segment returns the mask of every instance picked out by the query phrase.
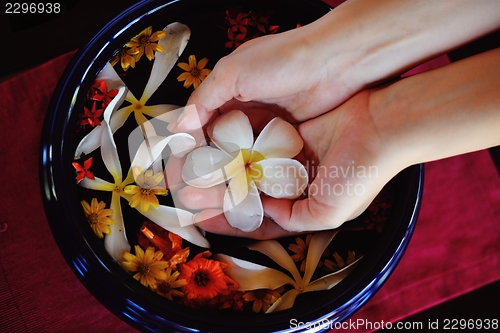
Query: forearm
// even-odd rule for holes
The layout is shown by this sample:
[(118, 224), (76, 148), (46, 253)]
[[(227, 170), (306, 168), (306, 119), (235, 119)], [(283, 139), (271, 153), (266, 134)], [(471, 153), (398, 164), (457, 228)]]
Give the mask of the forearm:
[[(317, 50), (315, 54), (324, 55), (323, 63), (329, 71), (345, 75), (342, 81), (351, 85), (351, 90), (355, 90), (403, 72), (424, 61), (500, 28), (500, 0), (481, 0), (477, 1), (463, 0), (439, 0), (435, 1), (427, 0), (348, 0), (321, 19), (306, 27), (311, 47)], [(353, 70), (345, 71), (345, 67)]]
[(435, 70), (410, 77), (374, 92), (370, 98), (370, 110), (379, 134), (386, 146), (397, 159), (400, 169), (413, 164), (435, 160), (491, 147), (500, 144), (500, 48), (471, 57)]

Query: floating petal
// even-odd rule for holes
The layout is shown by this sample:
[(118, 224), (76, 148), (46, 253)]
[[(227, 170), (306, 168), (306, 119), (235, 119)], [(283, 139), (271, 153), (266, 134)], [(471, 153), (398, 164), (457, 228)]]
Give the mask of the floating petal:
[(278, 157), (281, 158), (291, 158), (296, 156), (300, 152), (303, 147), (303, 141), (296, 129), (288, 122), (280, 118), (276, 117), (267, 124), (256, 139), (253, 148), (255, 150), (262, 154), (266, 159)]
[[(179, 116), (183, 108), (179, 106), (170, 104), (159, 104), (161, 105), (149, 106), (143, 106), (142, 111), (145, 114), (156, 119), (169, 123), (176, 120)], [(179, 110), (177, 113), (174, 111)]]
[(275, 240), (267, 240), (265, 241), (261, 241), (254, 244), (248, 246), (249, 249), (263, 253), (274, 261), (279, 265), (289, 271), (292, 275), (297, 283), (298, 284), (302, 284), (302, 279), (294, 261), (288, 253), (283, 247), (280, 243)]
[(240, 290), (271, 289), (275, 289), (287, 284), (294, 286), (296, 286), (295, 282), (291, 277), (284, 273), (275, 269), (271, 268), (222, 254), (216, 254), (212, 257), (215, 259), (229, 264), (231, 268), (226, 271), (226, 274), (237, 282)]
[[(179, 134), (174, 134), (167, 137), (163, 137), (159, 136), (149, 137), (147, 141), (143, 141), (136, 152), (135, 157), (130, 151), (130, 156), (134, 156), (132, 162), (132, 166), (139, 167), (143, 170), (148, 169), (162, 154), (162, 153), (168, 144), (170, 146), (172, 153), (175, 157), (182, 157), (187, 152), (191, 150), (195, 147), (195, 141), (193, 137), (186, 133), (177, 133)], [(137, 137), (137, 135), (129, 135), (129, 141), (133, 138)], [(137, 143), (129, 143), (129, 147), (135, 146)], [(136, 130), (140, 131), (138, 127)]]
[(110, 63), (106, 63), (105, 67), (103, 68), (96, 78), (96, 80), (101, 80), (105, 82), (108, 88), (108, 90), (119, 89), (126, 86), (122, 79), (120, 77), (114, 69), (112, 65)]
[(185, 182), (193, 187), (202, 188), (206, 188), (220, 184), (232, 178), (237, 172), (244, 171), (244, 165), (243, 160), (240, 154), (235, 158), (221, 150), (208, 147), (200, 147), (188, 154), (186, 161), (182, 169), (182, 177)]
[(75, 158), (77, 158), (83, 154), (89, 154), (100, 146), (101, 142), (103, 129), (105, 128), (105, 123), (109, 123), (109, 120), (111, 116), (123, 102), (127, 91), (127, 87), (120, 87), (118, 93), (109, 104), (106, 108), (103, 115), (104, 119), (100, 126), (97, 126), (88, 134), (81, 140), (75, 152)]
[(223, 208), (225, 217), (230, 225), (243, 231), (248, 232), (255, 230), (262, 224), (264, 213), (260, 196), (257, 188), (254, 182), (252, 181), (248, 184), (246, 172), (243, 171), (238, 173), (230, 180), (227, 191), (224, 196)]
[(193, 223), (193, 214), (187, 211), (167, 206), (160, 205), (160, 207), (156, 209), (150, 209), (146, 212), (140, 211), (143, 215), (163, 228), (178, 235), (187, 241), (198, 246), (206, 248), (210, 247), (210, 244)]
[(277, 300), (276, 300), (266, 313), (270, 313), (284, 310), (288, 309), (292, 307), (296, 298), (300, 293), (297, 289), (292, 289), (288, 291)]
[(332, 288), (348, 276), (354, 269), (361, 258), (347, 266), (338, 271), (324, 276), (314, 281), (307, 285), (304, 291), (305, 292), (328, 290)]
[(208, 134), (214, 143), (221, 149), (229, 153), (235, 152), (240, 149), (249, 149), (253, 146), (254, 139), (252, 127), (248, 118), (242, 111), (235, 110), (222, 115), (217, 118), (208, 130)]
[(104, 240), (104, 245), (108, 253), (117, 261), (121, 261), (124, 253), (126, 252), (130, 252), (130, 245), (127, 240), (125, 232), (125, 228), (121, 208), (120, 197), (117, 193), (113, 193), (110, 208), (114, 212), (112, 216), (116, 223), (110, 226), (111, 230), (111, 234), (107, 235)]
[(162, 52), (156, 52), (154, 62), (148, 82), (141, 98), (141, 102), (145, 103), (157, 89), (167, 76), (175, 64), (188, 43), (191, 33), (189, 28), (183, 24), (175, 22), (169, 25), (162, 30), (166, 32), (167, 36), (163, 38), (157, 43), (165, 50)]
[(318, 264), (320, 259), (326, 248), (337, 234), (340, 230), (332, 230), (330, 231), (324, 231), (315, 233), (310, 242), (307, 254), (305, 271), (303, 279), (306, 286), (309, 282)]
[(88, 189), (106, 191), (113, 191), (116, 186), (117, 185), (108, 182), (100, 178), (96, 177), (93, 180), (86, 177), (78, 184), (81, 186)]
[(115, 141), (114, 140), (113, 135), (109, 126), (107, 122), (103, 122), (102, 126), (103, 128), (101, 139), (101, 153), (102, 159), (108, 171), (110, 172), (114, 179), (114, 184), (120, 184), (122, 181), (122, 171), (120, 162)]
[(303, 193), (307, 186), (308, 182), (308, 175), (304, 166), (296, 160), (285, 158), (270, 158), (258, 162), (255, 164), (259, 165), (262, 171), (262, 178), (256, 181), (258, 188), (269, 196), (276, 198), (296, 199)]

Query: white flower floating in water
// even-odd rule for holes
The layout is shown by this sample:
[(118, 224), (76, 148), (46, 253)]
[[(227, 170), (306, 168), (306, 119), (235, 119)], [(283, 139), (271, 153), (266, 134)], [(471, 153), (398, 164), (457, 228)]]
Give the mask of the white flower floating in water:
[(343, 268), (337, 271), (326, 275), (311, 282), (311, 279), (317, 267), (323, 253), (334, 237), (338, 234), (339, 230), (325, 231), (315, 233), (310, 242), (307, 255), (305, 271), (302, 277), (295, 263), (283, 246), (275, 240), (270, 240), (262, 241), (248, 247), (249, 249), (257, 251), (267, 256), (289, 272), (291, 276), (278, 270), (222, 254), (217, 254), (213, 257), (228, 264), (232, 267), (227, 270), (227, 274), (239, 284), (239, 289), (247, 291), (262, 289), (269, 289), (273, 290), (282, 286), (287, 285), (292, 287), (273, 304), (266, 313), (279, 311), (291, 308), (299, 294), (316, 291), (328, 290), (332, 288), (351, 273), (360, 258)]
[[(129, 116), (133, 113), (138, 124), (143, 131), (145, 136), (155, 136), (154, 128), (150, 126), (145, 115), (156, 118), (160, 117), (167, 122), (177, 119), (181, 111), (179, 106), (169, 104), (165, 104), (150, 106), (146, 105), (149, 99), (162, 83), (165, 79), (175, 64), (188, 43), (191, 33), (189, 27), (180, 23), (174, 22), (163, 29), (167, 35), (158, 42), (164, 51), (155, 53), (155, 57), (150, 76), (140, 99), (138, 99), (127, 89), (126, 94), (124, 99), (130, 103), (130, 105), (118, 109), (119, 105), (112, 110), (110, 118), (108, 120), (112, 134), (123, 125)], [(86, 137), (82, 139), (75, 152), (75, 159), (81, 155), (90, 153), (99, 147), (103, 126), (96, 126)], [(112, 66), (108, 63), (97, 77), (96, 79), (105, 81), (109, 89), (118, 89), (126, 86), (122, 79), (120, 78)]]
[(182, 171), (183, 180), (192, 187), (207, 188), (229, 181), (228, 187), (224, 196), (223, 208), (225, 216), (231, 226), (247, 231), (255, 230), (261, 225), (264, 213), (260, 197), (259, 190), (272, 197), (292, 199), (299, 197), (303, 192), (308, 183), (308, 177), (304, 166), (299, 161), (292, 159), (302, 150), (303, 142), (299, 134), (291, 124), (278, 117), (271, 120), (261, 132), (255, 141), (252, 128), (249, 119), (243, 112), (236, 110), (223, 115), (217, 119), (208, 130), (208, 135), (217, 148), (207, 147), (201, 147), (196, 149), (188, 155)]

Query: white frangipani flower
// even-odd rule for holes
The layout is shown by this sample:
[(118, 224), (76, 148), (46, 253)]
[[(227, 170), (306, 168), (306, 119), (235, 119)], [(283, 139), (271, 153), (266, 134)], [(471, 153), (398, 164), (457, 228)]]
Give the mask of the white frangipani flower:
[(247, 291), (259, 289), (275, 289), (284, 285), (290, 285), (292, 288), (280, 297), (269, 309), (266, 313), (269, 313), (288, 309), (292, 307), (297, 296), (302, 293), (325, 290), (329, 290), (349, 275), (356, 265), (360, 258), (351, 264), (335, 272), (326, 275), (311, 282), (311, 279), (316, 269), (323, 253), (334, 237), (338, 234), (339, 230), (332, 230), (328, 231), (317, 232), (312, 238), (308, 248), (305, 271), (302, 277), (295, 263), (286, 250), (280, 243), (275, 240), (269, 240), (258, 242), (248, 248), (262, 253), (270, 258), (283, 268), (287, 270), (292, 276), (278, 270), (222, 254), (216, 254), (214, 258), (229, 264), (231, 268), (227, 270), (227, 274), (238, 283), (239, 289)]
[[(189, 134), (181, 133), (172, 135), (168, 137), (154, 137), (155, 146), (152, 150), (144, 141), (140, 146), (125, 179), (123, 181), (122, 168), (116, 146), (109, 123), (111, 114), (122, 101), (126, 92), (126, 87), (121, 87), (117, 95), (107, 107), (103, 116), (101, 136), (99, 143), (102, 159), (107, 169), (113, 177), (113, 183), (109, 182), (98, 177), (94, 179), (85, 178), (78, 184), (83, 187), (94, 190), (109, 191), (112, 195), (110, 207), (114, 212), (112, 217), (116, 223), (110, 226), (111, 234), (105, 236), (104, 243), (107, 252), (116, 260), (121, 260), (124, 252), (130, 252), (130, 245), (126, 237), (124, 221), (121, 207), (120, 196), (129, 202), (133, 196), (124, 191), (126, 186), (132, 184), (137, 176), (131, 171), (135, 168), (142, 170), (148, 169), (155, 160), (159, 157), (166, 146), (170, 145), (173, 151), (179, 152), (179, 156), (195, 147), (195, 140)], [(195, 226), (185, 222), (193, 220), (193, 213), (172, 207), (160, 205), (157, 209), (152, 208), (145, 212), (138, 209), (143, 215), (165, 229), (177, 234), (188, 241), (202, 247), (210, 247), (209, 243)]]
[(216, 148), (208, 147), (197, 148), (188, 155), (182, 171), (183, 180), (192, 187), (206, 188), (229, 181), (228, 187), (224, 197), (223, 207), (224, 213), (230, 225), (245, 231), (253, 231), (261, 225), (264, 214), (260, 197), (259, 190), (272, 197), (279, 198), (295, 199), (302, 194), (308, 183), (308, 177), (304, 166), (298, 161), (293, 159), (301, 150), (303, 146), (303, 141), (294, 127), (289, 123), (278, 117), (271, 120), (265, 127), (254, 142), (253, 131), (248, 117), (241, 111), (235, 110), (223, 115), (217, 119), (208, 130), (208, 134)]
[[(155, 52), (155, 58), (150, 76), (140, 99), (137, 99), (128, 89), (124, 99), (131, 104), (119, 109), (114, 109), (109, 120), (109, 126), (113, 134), (123, 125), (129, 116), (133, 113), (137, 122), (145, 136), (152, 136), (156, 135), (154, 129), (147, 121), (146, 115), (153, 118), (161, 116), (163, 121), (170, 122), (176, 119), (182, 110), (179, 106), (168, 104), (155, 105), (151, 106), (145, 104), (165, 79), (185, 48), (190, 38), (190, 29), (186, 25), (176, 22), (169, 25), (163, 29), (167, 34), (167, 36), (159, 40), (158, 44), (165, 50), (162, 52)], [(75, 158), (79, 157), (83, 154), (88, 154), (99, 147), (103, 126), (96, 126), (80, 143), (75, 152)], [(126, 86), (122, 80), (111, 65), (108, 62), (96, 79), (105, 81), (109, 89), (118, 89)]]

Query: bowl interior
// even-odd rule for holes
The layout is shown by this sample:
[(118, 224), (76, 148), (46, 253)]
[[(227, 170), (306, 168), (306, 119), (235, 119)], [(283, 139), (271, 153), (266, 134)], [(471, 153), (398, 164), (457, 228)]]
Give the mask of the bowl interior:
[[(269, 18), (267, 29), (271, 26), (278, 26), (279, 31), (289, 30), (313, 21), (328, 12), (329, 8), (322, 2), (309, 0), (295, 1), (219, 1), (184, 0), (161, 3), (156, 1), (138, 4), (123, 13), (105, 27), (74, 58), (63, 75), (53, 97), (44, 127), (41, 151), (41, 187), (48, 219), (55, 238), (66, 260), (87, 289), (103, 304), (116, 314), (137, 328), (146, 331), (164, 331), (168, 328), (174, 331), (249, 332), (299, 331), (290, 327), (290, 321), (311, 322), (323, 319), (342, 320), (348, 317), (370, 298), (385, 280), (399, 260), (412, 233), (418, 212), (422, 190), (423, 166), (413, 166), (403, 171), (392, 180), (387, 188), (391, 195), (391, 208), (382, 233), (375, 237), (363, 235), (358, 242), (358, 246), (365, 244), (368, 249), (356, 269), (332, 290), (301, 295), (292, 309), (266, 315), (243, 312), (210, 312), (197, 310), (168, 301), (143, 287), (108, 254), (101, 240), (97, 239), (83, 215), (80, 202), (87, 193), (74, 182), (75, 172), (72, 165), (75, 148), (85, 133), (78, 131), (80, 114), (85, 104), (87, 93), (104, 66), (124, 44), (149, 25), (156, 31), (173, 22), (185, 23), (191, 30), (191, 38), (179, 61), (186, 61), (189, 54), (208, 58), (211, 69), (217, 60), (234, 50), (234, 44), (227, 48), (228, 36), (227, 13), (247, 12), (251, 10)], [(192, 90), (185, 88), (174, 79), (183, 71), (175, 65), (170, 74), (172, 84), (162, 84), (149, 100), (152, 105), (164, 103), (167, 95), (169, 104), (184, 105)], [(132, 92), (140, 92), (147, 82), (152, 64), (143, 58), (134, 69), (118, 71)], [(248, 242), (211, 235), (212, 251), (219, 250), (240, 253)], [(131, 244), (136, 243), (136, 234), (144, 219), (133, 210), (127, 210), (127, 218), (134, 222), (127, 225), (127, 235)], [(130, 118), (116, 134), (116, 142), (125, 141), (129, 132), (137, 125)], [(339, 237), (339, 242), (348, 242), (354, 238), (346, 232), (345, 239)], [(118, 147), (120, 155), (126, 156), (125, 148)], [(96, 160), (95, 165), (97, 170), (105, 167)]]

